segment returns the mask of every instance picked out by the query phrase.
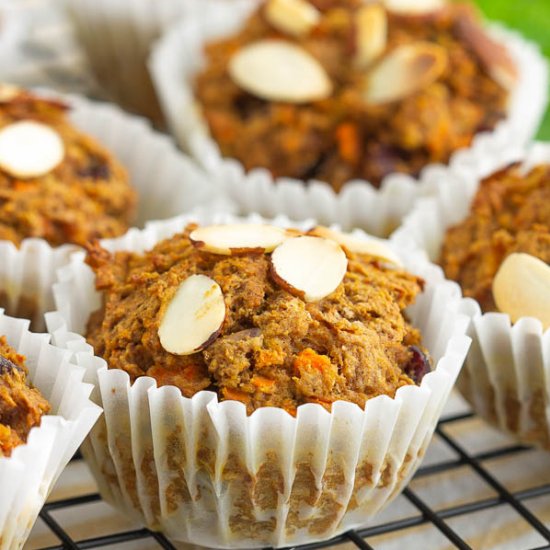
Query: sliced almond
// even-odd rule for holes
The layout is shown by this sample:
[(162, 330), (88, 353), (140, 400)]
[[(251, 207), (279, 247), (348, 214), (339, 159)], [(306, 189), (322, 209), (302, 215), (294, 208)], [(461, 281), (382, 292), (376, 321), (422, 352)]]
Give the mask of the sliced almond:
[(16, 178), (32, 178), (42, 176), (50, 172), (62, 162), (65, 152), (63, 141), (57, 132), (51, 127), (41, 123), (28, 120), (13, 123), (0, 129), (0, 169)]
[(338, 232), (323, 226), (317, 226), (309, 232), (309, 234), (321, 237), (335, 241), (345, 249), (352, 253), (365, 254), (380, 258), (398, 266), (403, 265), (400, 259), (391, 248), (388, 247), (384, 240), (369, 236), (367, 239), (359, 238), (349, 234)]
[(364, 98), (367, 103), (375, 105), (399, 100), (411, 95), (438, 79), (446, 69), (448, 60), (446, 51), (443, 47), (433, 43), (425, 42), (416, 42), (414, 43), (400, 46), (384, 57), (370, 72), (367, 76)]
[(202, 250), (216, 254), (225, 255), (232, 255), (248, 253), (263, 253), (272, 251), (288, 237), (284, 229), (274, 226), (259, 224), (228, 224), (226, 225), (216, 225), (200, 227), (191, 232), (190, 239), (194, 246)]
[(513, 89), (518, 77), (518, 68), (509, 54), (505, 46), (497, 42), (486, 33), (472, 9), (468, 7), (464, 7), (459, 13), (456, 20), (455, 26), (458, 37), (464, 41), (475, 53), (479, 58), (491, 78), (507, 90)]
[(7, 103), (11, 101), (23, 93), (23, 89), (15, 85), (7, 83), (0, 83), (0, 103)]
[(321, 17), (320, 12), (311, 4), (305, 0), (268, 0), (265, 9), (265, 16), (268, 22), (276, 29), (287, 34), (298, 37), (307, 35), (318, 23)]
[(436, 11), (444, 7), (448, 3), (447, 0), (383, 0), (384, 4), (389, 11), (405, 15), (409, 14), (413, 15), (429, 13)]
[(387, 43), (387, 17), (384, 8), (379, 4), (368, 4), (361, 7), (358, 11), (356, 17), (356, 49), (355, 62), (358, 67), (363, 68), (369, 65), (385, 51)]
[(192, 275), (181, 283), (165, 311), (158, 330), (158, 334), (162, 347), (170, 353), (178, 355), (187, 355), (195, 353), (205, 348), (216, 338), (224, 322), (226, 309), (221, 287), (212, 279), (204, 275)]
[(347, 258), (341, 247), (332, 240), (311, 236), (302, 236), (288, 239), (274, 250), (271, 258), (272, 264), (272, 275), (277, 283), (289, 292), (303, 298), (308, 302), (315, 302), (321, 300), (335, 291), (342, 281), (346, 273), (347, 267)]
[(548, 329), (550, 325), (550, 266), (536, 257), (523, 253), (515, 253), (508, 256), (502, 263), (493, 281), (492, 291), (495, 302), (500, 311), (508, 314), (514, 323), (522, 317), (528, 316), (537, 318), (542, 322), (544, 329)]
[(332, 84), (327, 74), (320, 63), (304, 49), (291, 43), (281, 40), (266, 39), (251, 44), (238, 51), (231, 59), (229, 65), (229, 73), (234, 82), (248, 92), (262, 99), (294, 103), (304, 103), (328, 98), (332, 91)]

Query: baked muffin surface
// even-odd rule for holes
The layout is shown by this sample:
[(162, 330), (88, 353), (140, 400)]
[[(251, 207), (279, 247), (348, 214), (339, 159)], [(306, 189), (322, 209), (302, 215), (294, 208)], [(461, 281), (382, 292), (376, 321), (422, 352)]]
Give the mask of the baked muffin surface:
[[(202, 390), (216, 391), (222, 400), (233, 399), (245, 403), (249, 413), (262, 406), (282, 407), (294, 415), (297, 405), (317, 402), (329, 410), (332, 402), (341, 399), (363, 406), (367, 399), (383, 394), (393, 396), (399, 387), (419, 382), (424, 373), (430, 370), (429, 361), (421, 345), (421, 334), (407, 322), (402, 310), (412, 303), (424, 285), (421, 279), (385, 262), (379, 257), (346, 251), (347, 272), (336, 290), (318, 301), (308, 301), (281, 285), (273, 275), (272, 255), (255, 251), (228, 255), (215, 254), (192, 244), (189, 236), (196, 227), (190, 224), (183, 233), (161, 242), (144, 254), (124, 252), (110, 253), (96, 245), (90, 248), (87, 261), (96, 273), (96, 288), (103, 293), (103, 307), (90, 317), (86, 338), (111, 367), (127, 371), (132, 380), (144, 375), (152, 376), (160, 385), (175, 384), (187, 398)], [(208, 276), (220, 286), (225, 306), (225, 317), (219, 331), (196, 353), (180, 355), (166, 351), (159, 338), (159, 326), (181, 283), (198, 274)]]
[(58, 102), (41, 98), (23, 90), (15, 90), (9, 97), (0, 100), (0, 132), (14, 124), (24, 121), (35, 122), (54, 130), (63, 142), (64, 156), (60, 163), (48, 172), (35, 177), (18, 177), (5, 169), (0, 169), (0, 239), (9, 240), (18, 245), (25, 238), (32, 237), (43, 238), (54, 246), (69, 243), (82, 245), (92, 239), (118, 236), (126, 231), (134, 218), (137, 197), (135, 191), (130, 187), (125, 169), (96, 141), (73, 127), (66, 117), (66, 106)]
[(24, 358), (8, 345), (5, 336), (0, 336), (0, 457), (10, 456), (14, 448), (26, 442), (30, 430), (34, 427), (40, 425), (41, 417), (49, 412), (50, 405), (38, 390), (29, 385)]
[[(265, 8), (252, 15), (238, 35), (206, 45), (207, 66), (196, 78), (195, 91), (212, 135), (225, 156), (238, 159), (248, 169), (265, 166), (276, 177), (292, 177), (303, 180), (314, 179), (328, 182), (338, 191), (346, 181), (361, 178), (378, 186), (385, 175), (396, 172), (418, 175), (423, 167), (434, 162), (446, 163), (454, 150), (470, 145), (475, 133), (492, 129), (506, 114), (508, 91), (491, 76), (490, 56), (510, 67), (505, 50), (487, 37), (471, 7), (463, 4), (451, 4), (440, 10), (421, 15), (387, 12), (387, 41), (384, 51), (363, 68), (353, 61), (357, 52), (358, 12), (363, 3), (356, 0), (313, 0), (309, 3), (320, 11), (320, 19), (310, 32), (302, 36), (290, 36), (276, 29), (265, 17)], [(248, 45), (264, 39), (276, 39), (298, 45), (320, 62), (332, 82), (333, 90), (327, 98), (299, 104), (266, 100), (247, 92), (234, 82), (228, 69), (235, 54)], [(442, 47), (445, 68), (438, 77), (395, 101), (371, 104), (365, 100), (364, 78), (401, 46), (427, 43)]]
[(550, 165), (537, 165), (526, 173), (518, 162), (491, 175), (481, 182), (479, 189), (472, 203), (469, 216), (461, 223), (446, 232), (440, 262), (447, 276), (460, 284), (465, 295), (477, 299), (484, 312), (497, 310), (492, 291), (494, 277), (505, 258), (514, 253), (527, 253), (550, 265)]

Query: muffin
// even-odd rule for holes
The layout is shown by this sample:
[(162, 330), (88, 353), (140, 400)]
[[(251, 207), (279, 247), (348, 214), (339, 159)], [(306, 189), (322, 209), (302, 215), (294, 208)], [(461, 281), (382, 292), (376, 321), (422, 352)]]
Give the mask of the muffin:
[(47, 335), (33, 334), (27, 331), (28, 321), (6, 317), (0, 309), (0, 477), (3, 481), (0, 503), (0, 549), (22, 548), (40, 510), (60, 474), (101, 413), (101, 409), (89, 400), (92, 387), (82, 381), (83, 370), (70, 363), (68, 353), (49, 344)]
[[(429, 192), (439, 165), (452, 162), (456, 156), (524, 144), (532, 136), (543, 114), (547, 91), (547, 68), (539, 52), (511, 32), (486, 28), (472, 6), (461, 3), (382, 2), (365, 4), (357, 0), (333, 1), (267, 0), (216, 3), (216, 15), (208, 19), (190, 15), (160, 41), (151, 60), (151, 69), (167, 117), (180, 144), (217, 176), (223, 188), (243, 209), (269, 216), (281, 213), (298, 220), (310, 215), (323, 223), (349, 224), (385, 237), (396, 228), (416, 197)], [(371, 212), (390, 210), (392, 224), (382, 228), (371, 220)]]
[(25, 364), (25, 358), (8, 345), (5, 336), (0, 336), (0, 457), (10, 457), (14, 448), (26, 442), (31, 429), (40, 425), (42, 416), (50, 411), (50, 405), (40, 392), (29, 383), (28, 377), (28, 370)]
[(474, 298), (479, 305), (469, 330), (473, 343), (458, 383), (461, 392), (483, 418), (524, 442), (550, 448), (550, 421), (547, 416), (550, 360), (548, 341), (550, 322), (550, 211), (547, 206), (550, 189), (550, 147), (546, 144), (537, 144), (513, 163), (505, 165), (484, 179), (479, 177), (471, 193), (449, 173), (449, 181), (436, 198), (426, 200), (419, 204), (395, 237), (398, 242), (411, 244), (411, 238), (441, 264), (447, 276), (459, 283), (465, 295)]
[[(526, 169), (519, 161), (483, 179), (471, 205), (468, 217), (464, 221), (446, 230), (440, 261), (447, 277), (458, 282), (466, 295), (476, 299), (484, 312), (499, 310), (495, 295), (499, 289), (495, 285), (495, 277), (505, 262), (516, 261), (519, 254), (537, 258), (546, 264), (550, 264), (550, 164), (542, 164)], [(517, 303), (519, 307), (528, 307), (527, 303)], [(522, 316), (512, 316), (513, 321)], [(507, 261), (512, 254), (516, 258)], [(544, 304), (540, 303), (542, 314)], [(550, 323), (546, 321), (546, 329)]]
[[(92, 239), (123, 234), (132, 225), (144, 225), (148, 220), (166, 218), (205, 204), (214, 210), (225, 208), (213, 184), (193, 162), (179, 152), (167, 137), (156, 133), (142, 120), (129, 116), (113, 106), (95, 103), (76, 96), (61, 96), (45, 90), (38, 94), (5, 84), (0, 89), (0, 304), (9, 314), (31, 319), (35, 330), (43, 329), (43, 313), (53, 308), (51, 289), (57, 268), (66, 263), (71, 252)], [(27, 152), (32, 143), (35, 147), (32, 155)]]
[[(403, 317), (403, 310), (411, 304), (423, 287), (423, 280), (402, 270), (384, 265), (385, 259), (368, 253), (355, 253), (353, 245), (345, 246), (348, 256), (338, 244), (324, 238), (299, 233), (286, 243), (284, 230), (268, 226), (217, 226), (199, 227), (190, 224), (185, 231), (159, 243), (144, 254), (120, 253), (112, 255), (99, 246), (90, 249), (86, 260), (95, 272), (96, 288), (103, 293), (103, 307), (91, 317), (86, 335), (97, 355), (104, 358), (111, 368), (126, 370), (132, 382), (140, 376), (151, 376), (159, 386), (174, 385), (188, 398), (203, 390), (215, 391), (220, 401), (231, 399), (244, 403), (249, 414), (261, 407), (279, 407), (295, 416), (297, 407), (305, 403), (319, 403), (330, 411), (332, 402), (343, 400), (364, 407), (367, 400), (378, 395), (394, 396), (399, 387), (419, 382), (431, 366), (419, 332)], [(203, 323), (210, 314), (214, 317), (204, 333), (205, 340), (187, 348), (184, 342), (172, 342), (175, 321), (191, 340), (199, 328), (194, 322), (185, 320), (186, 303), (204, 290), (214, 293), (216, 297), (198, 304), (196, 316)], [(331, 294), (322, 296), (307, 288), (327, 284)], [(310, 269), (309, 280), (295, 283), (306, 269)], [(233, 238), (235, 243), (250, 241), (249, 246), (224, 245)], [(322, 262), (313, 262), (308, 255), (323, 254)], [(139, 316), (124, 314), (139, 311)]]
[(124, 233), (134, 219), (137, 196), (135, 191), (129, 184), (126, 171), (99, 143), (75, 128), (66, 117), (68, 106), (56, 100), (48, 99), (9, 85), (4, 85), (0, 90), (0, 190), (2, 201), (0, 208), (0, 238), (20, 245), (23, 239), (33, 237), (44, 239), (53, 246), (70, 243), (82, 245), (95, 238), (110, 237)]
[[(469, 344), (464, 335), (470, 303), (461, 299), (456, 285), (444, 281), (438, 271), (417, 256), (365, 235), (350, 235), (320, 227), (294, 228), (281, 219), (276, 226), (257, 219), (184, 219), (150, 225), (144, 232), (90, 247), (87, 254), (75, 253), (55, 288), (58, 311), (48, 316), (48, 327), (55, 341), (68, 345), (99, 389), (98, 399), (106, 414), (82, 449), (106, 499), (132, 517), (176, 540), (218, 547), (282, 546), (321, 540), (364, 523), (399, 492), (419, 464)], [(86, 289), (76, 303), (77, 281), (86, 281)]]

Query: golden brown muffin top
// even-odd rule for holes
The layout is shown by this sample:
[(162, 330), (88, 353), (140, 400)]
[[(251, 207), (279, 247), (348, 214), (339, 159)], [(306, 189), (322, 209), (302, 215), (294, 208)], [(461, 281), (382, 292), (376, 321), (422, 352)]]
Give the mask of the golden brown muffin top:
[(41, 417), (49, 412), (50, 405), (37, 389), (32, 387), (27, 379), (27, 369), (25, 365), (25, 358), (8, 345), (5, 336), (0, 336), (0, 457), (10, 456), (14, 448), (26, 442), (30, 429), (40, 425)]
[[(43, 238), (54, 246), (70, 243), (82, 245), (93, 239), (118, 236), (127, 230), (135, 215), (136, 193), (129, 185), (126, 171), (98, 142), (73, 127), (66, 116), (67, 106), (57, 101), (42, 98), (31, 93), (8, 85), (0, 85), (0, 239), (9, 240), (19, 245), (23, 239), (30, 237)], [(43, 169), (31, 170), (39, 159)], [(36, 139), (35, 146), (28, 145)]]
[[(492, 129), (506, 114), (508, 91), (515, 81), (516, 69), (503, 46), (493, 41), (481, 27), (480, 19), (471, 6), (452, 3), (435, 11), (416, 15), (388, 10), (375, 3), (365, 4), (356, 0), (268, 0), (250, 18), (238, 34), (206, 45), (206, 68), (196, 77), (195, 90), (212, 135), (225, 156), (238, 159), (247, 168), (266, 167), (276, 176), (327, 181), (337, 190), (347, 181), (360, 177), (378, 185), (386, 174), (396, 172), (417, 175), (425, 165), (435, 162), (447, 162), (453, 151), (469, 145), (475, 133)], [(297, 48), (321, 65), (326, 80), (319, 77), (319, 96), (300, 101), (277, 96), (265, 97), (257, 87), (268, 77), (253, 79), (256, 69), (242, 60), (242, 53), (252, 46), (274, 40)], [(272, 5), (304, 3), (317, 14), (305, 32), (287, 31), (280, 25), (280, 15), (273, 16)], [(276, 61), (271, 57), (262, 64), (255, 53), (257, 65), (276, 68)], [(293, 90), (292, 82), (304, 83), (297, 75), (287, 85)], [(309, 82), (320, 72), (312, 69)], [(286, 57), (281, 66), (290, 64)]]
[(448, 230), (445, 237), (440, 262), (447, 276), (460, 284), (465, 295), (477, 299), (484, 312), (497, 310), (492, 289), (493, 281), (497, 272), (505, 259), (514, 253), (527, 254), (550, 264), (550, 165), (539, 165), (525, 173), (521, 164), (515, 163), (491, 175), (482, 181), (470, 209), (470, 213), (464, 221)]
[[(329, 410), (333, 401), (344, 400), (364, 406), (367, 399), (383, 394), (393, 396), (400, 386), (417, 383), (430, 368), (419, 332), (408, 323), (403, 311), (423, 288), (423, 281), (388, 260), (383, 247), (365, 248), (352, 240), (340, 246), (333, 239), (308, 236), (293, 230), (274, 242), (237, 244), (230, 253), (224, 240), (214, 243), (220, 235), (219, 226), (202, 234), (195, 225), (189, 225), (184, 232), (162, 241), (146, 253), (118, 252), (112, 254), (97, 245), (89, 249), (87, 261), (96, 274), (96, 287), (103, 295), (103, 308), (91, 315), (86, 337), (111, 368), (126, 370), (132, 379), (145, 375), (154, 377), (160, 385), (176, 385), (187, 398), (202, 390), (216, 391), (221, 400), (231, 399), (243, 402), (249, 413), (262, 406), (282, 407), (293, 414), (301, 403), (319, 403)], [(310, 246), (319, 246), (320, 255), (310, 255)], [(248, 237), (257, 230), (257, 226), (246, 226)], [(204, 331), (204, 322), (211, 323)]]

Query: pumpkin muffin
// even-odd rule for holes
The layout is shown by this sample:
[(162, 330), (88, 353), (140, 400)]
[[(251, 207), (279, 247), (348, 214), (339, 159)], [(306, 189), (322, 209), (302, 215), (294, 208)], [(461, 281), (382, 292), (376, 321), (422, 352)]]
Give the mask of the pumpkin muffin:
[(509, 94), (517, 78), (517, 69), (504, 47), (488, 36), (474, 7), (460, 3), (442, 3), (433, 11), (418, 13), (397, 9), (393, 2), (365, 4), (359, 0), (267, 0), (253, 13), (238, 34), (208, 44), (205, 50), (206, 67), (195, 79), (195, 93), (212, 135), (224, 156), (238, 159), (246, 169), (265, 167), (276, 177), (326, 181), (337, 191), (349, 180), (364, 179), (378, 186), (386, 175), (395, 172), (417, 175), (430, 163), (447, 163), (455, 150), (469, 146), (477, 133), (491, 129), (506, 116)]
[(420, 332), (411, 326), (403, 311), (423, 289), (423, 280), (403, 270), (394, 255), (377, 241), (366, 242), (318, 227), (307, 234), (265, 225), (189, 226), (185, 231), (161, 242), (145, 253), (123, 252), (110, 253), (97, 244), (89, 248), (87, 261), (96, 274), (96, 288), (103, 294), (103, 305), (89, 320), (86, 338), (111, 369), (124, 369), (132, 380), (145, 375), (155, 378), (159, 385), (176, 385), (187, 398), (204, 389), (216, 392), (221, 400), (238, 400), (246, 405), (248, 413), (265, 406), (280, 407), (294, 415), (299, 404), (318, 403), (330, 411), (333, 401), (344, 400), (364, 407), (367, 400), (382, 394), (393, 397), (400, 386), (417, 384), (430, 369), (430, 359), (422, 345)]
[[(506, 298), (498, 304), (495, 300), (495, 279), (501, 268), (509, 270), (518, 259), (525, 263), (526, 255), (550, 265), (550, 164), (539, 164), (526, 170), (521, 163), (515, 163), (489, 176), (482, 181), (471, 205), (469, 215), (459, 224), (446, 230), (440, 262), (447, 276), (460, 284), (465, 295), (476, 299), (484, 312), (501, 310), (514, 316), (505, 303)], [(521, 288), (509, 289), (509, 294), (518, 294)], [(531, 261), (536, 271), (542, 268), (541, 264)], [(527, 286), (532, 288), (533, 280)]]
[(41, 417), (49, 412), (50, 405), (37, 389), (32, 386), (27, 379), (27, 369), (25, 365), (25, 358), (8, 345), (5, 336), (0, 336), (0, 457), (9, 457), (16, 446), (26, 443), (29, 432), (32, 428), (40, 425)]
[(91, 239), (116, 236), (125, 233), (134, 218), (137, 197), (135, 191), (130, 187), (125, 170), (106, 150), (93, 139), (77, 130), (69, 121), (66, 114), (67, 106), (57, 101), (40, 97), (30, 92), (8, 85), (0, 85), (0, 239), (11, 241), (19, 246), (22, 240), (29, 237), (43, 238), (54, 247), (67, 243), (83, 245)]

